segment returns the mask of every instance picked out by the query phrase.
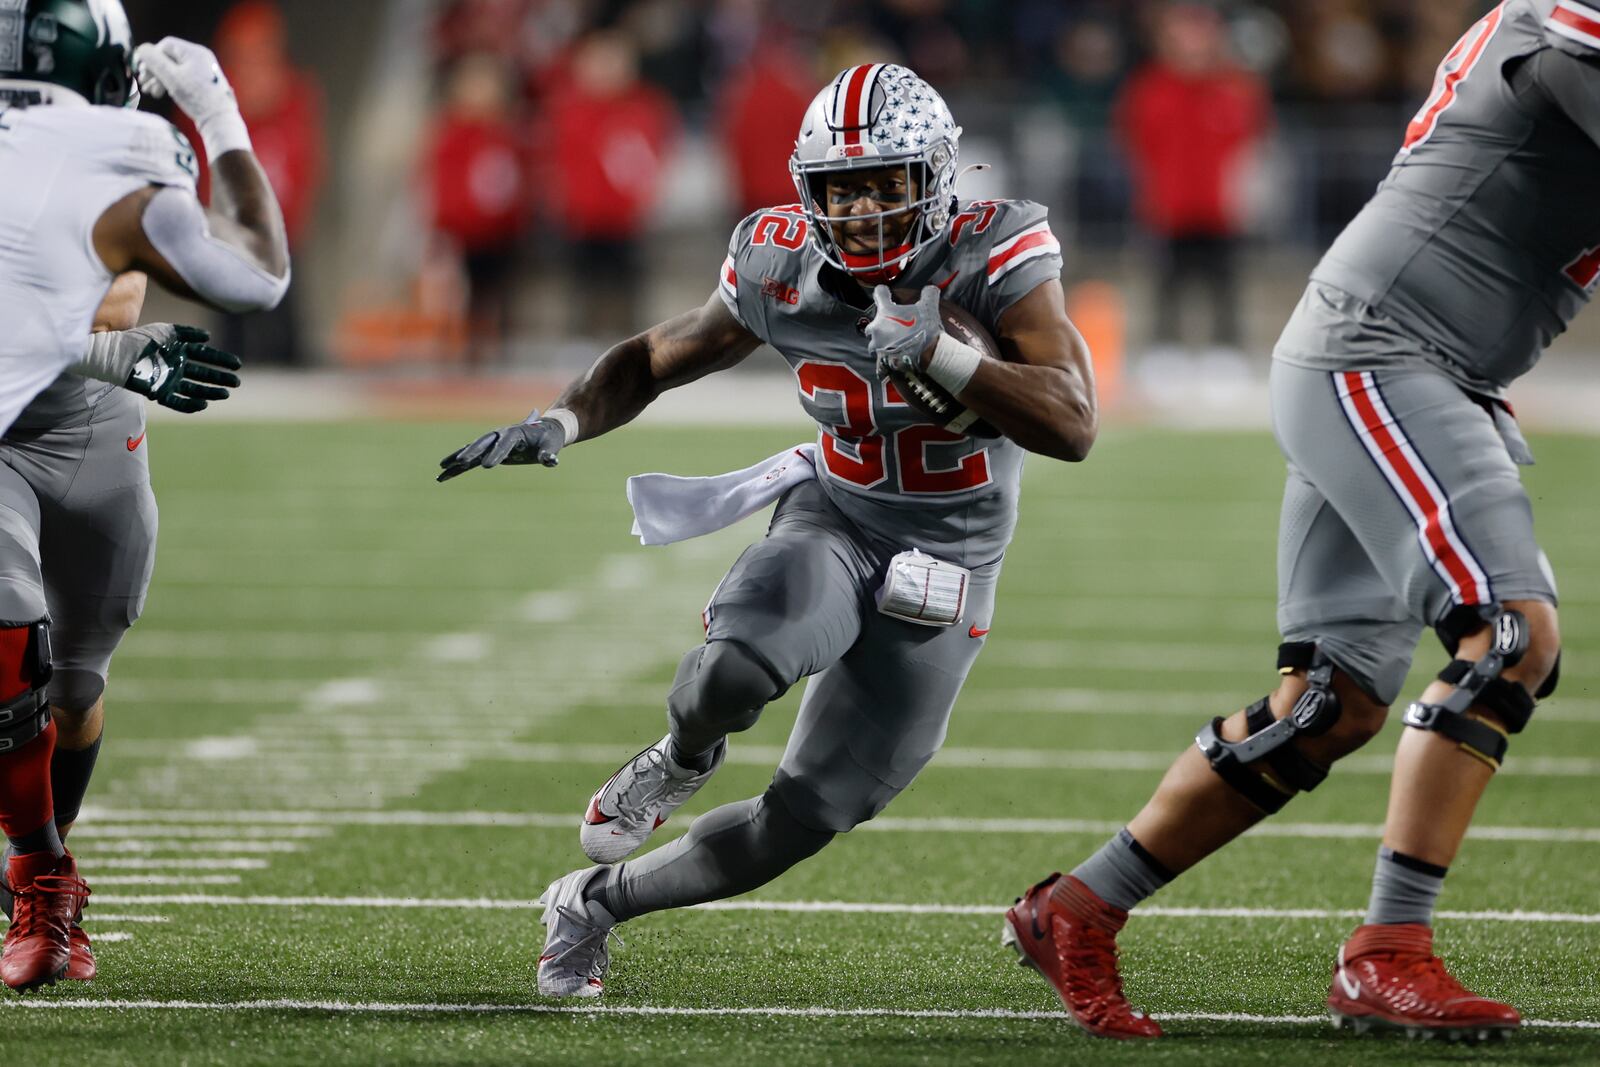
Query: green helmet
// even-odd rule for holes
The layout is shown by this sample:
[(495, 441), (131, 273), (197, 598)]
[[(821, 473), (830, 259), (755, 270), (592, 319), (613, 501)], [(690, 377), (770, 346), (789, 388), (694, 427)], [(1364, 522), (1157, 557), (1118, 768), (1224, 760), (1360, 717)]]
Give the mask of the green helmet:
[(93, 105), (137, 106), (138, 90), (131, 63), (133, 43), (129, 22), (120, 0), (0, 0), (0, 102), (22, 105), (52, 102), (51, 86), (69, 90)]

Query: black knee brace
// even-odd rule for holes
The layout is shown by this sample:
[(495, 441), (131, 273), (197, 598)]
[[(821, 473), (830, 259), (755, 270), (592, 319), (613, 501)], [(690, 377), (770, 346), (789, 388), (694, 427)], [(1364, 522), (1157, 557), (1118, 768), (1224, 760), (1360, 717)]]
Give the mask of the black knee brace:
[[(1464, 751), (1498, 770), (1508, 749), (1507, 735), (1520, 732), (1527, 725), (1536, 703), (1523, 685), (1500, 677), (1504, 670), (1519, 663), (1528, 650), (1531, 635), (1524, 615), (1496, 604), (1473, 610), (1481, 622), (1492, 626), (1493, 638), (1490, 650), (1477, 662), (1454, 658), (1438, 675), (1439, 680), (1456, 687), (1439, 703), (1414, 702), (1407, 707), (1402, 720), (1407, 727), (1435, 731), (1457, 742)], [(1452, 651), (1469, 630), (1460, 629), (1459, 609), (1446, 619), (1453, 633), (1445, 634), (1446, 624), (1441, 624), (1441, 638)], [(1491, 711), (1504, 727), (1466, 714), (1475, 705)], [(1540, 692), (1554, 689), (1549, 680)]]
[(732, 640), (716, 640), (707, 643), (684, 658), (669, 696), (669, 709), (675, 719), (689, 719), (700, 723), (715, 724), (726, 732), (737, 732), (753, 726), (763, 707), (786, 692), (787, 687), (776, 680), (768, 667), (742, 644)]
[(21, 676), (29, 680), (30, 689), (0, 705), (0, 755), (21, 747), (36, 739), (49, 725), (50, 713), (46, 690), (51, 674), (51, 661), (48, 620), (24, 624), (0, 624), (0, 629), (27, 630), (22, 663), (18, 665)]
[(1335, 726), (1342, 710), (1332, 687), (1333, 664), (1309, 643), (1280, 644), (1278, 662), (1280, 672), (1308, 668), (1308, 687), (1285, 718), (1275, 719), (1266, 696), (1246, 709), (1247, 736), (1240, 742), (1228, 742), (1221, 737), (1222, 717), (1215, 718), (1196, 735), (1196, 745), (1209, 761), (1213, 771), (1251, 803), (1269, 815), (1280, 810), (1296, 792), (1312, 790), (1326, 778), (1329, 770), (1304, 756), (1290, 743), (1297, 737), (1316, 737)]

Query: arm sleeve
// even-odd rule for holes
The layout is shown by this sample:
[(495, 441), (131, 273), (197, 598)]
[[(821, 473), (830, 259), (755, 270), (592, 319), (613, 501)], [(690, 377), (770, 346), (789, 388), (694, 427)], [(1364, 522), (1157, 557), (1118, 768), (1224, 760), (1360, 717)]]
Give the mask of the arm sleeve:
[(991, 324), (997, 324), (1007, 309), (1043, 282), (1060, 278), (1063, 267), (1062, 247), (1050, 228), (1045, 207), (1029, 201), (1013, 201), (1005, 204), (1003, 211), (990, 228), (996, 235), (987, 252), (984, 292), (985, 316)]
[(1553, 103), (1594, 142), (1600, 145), (1600, 50), (1589, 49), (1586, 54), (1576, 54), (1565, 48), (1551, 48), (1539, 54), (1536, 76), (1540, 85)]
[(192, 191), (168, 186), (159, 190), (146, 207), (141, 224), (152, 245), (197, 296), (216, 307), (231, 312), (271, 309), (280, 302), (290, 283), (289, 270), (279, 279), (260, 267), (237, 249), (211, 235), (203, 209)]

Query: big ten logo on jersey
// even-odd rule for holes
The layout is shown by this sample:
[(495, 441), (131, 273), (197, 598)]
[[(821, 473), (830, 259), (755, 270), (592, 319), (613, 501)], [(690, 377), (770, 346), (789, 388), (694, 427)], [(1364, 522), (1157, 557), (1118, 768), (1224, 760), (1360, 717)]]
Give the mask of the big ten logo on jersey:
[(957, 244), (961, 238), (964, 231), (970, 227), (973, 234), (981, 234), (986, 232), (993, 220), (999, 206), (1005, 203), (1005, 200), (972, 201), (951, 220), (949, 239), (951, 245)]
[(822, 428), (821, 451), (824, 468), (831, 477), (864, 489), (911, 495), (939, 495), (977, 490), (993, 481), (987, 448), (977, 440), (930, 423), (898, 393), (892, 382), (872, 380), (848, 365), (807, 359), (794, 366), (804, 406)]
[(753, 246), (772, 244), (791, 250), (798, 250), (804, 245), (808, 235), (808, 223), (800, 205), (790, 205), (772, 209), (758, 218), (752, 231), (751, 242)]
[(799, 291), (776, 279), (765, 275), (762, 280), (761, 296), (790, 306), (799, 305)]

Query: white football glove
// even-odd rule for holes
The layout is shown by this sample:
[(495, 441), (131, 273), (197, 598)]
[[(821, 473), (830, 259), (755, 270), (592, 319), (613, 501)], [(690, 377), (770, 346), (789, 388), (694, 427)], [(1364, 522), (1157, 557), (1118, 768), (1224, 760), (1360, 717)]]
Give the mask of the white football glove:
[(144, 92), (154, 99), (170, 96), (174, 103), (193, 120), (200, 134), (209, 158), (213, 160), (229, 151), (240, 149), (249, 150), (251, 145), (233, 90), (211, 50), (201, 45), (173, 37), (168, 37), (155, 44), (142, 44), (135, 49), (133, 60), (139, 82)]

